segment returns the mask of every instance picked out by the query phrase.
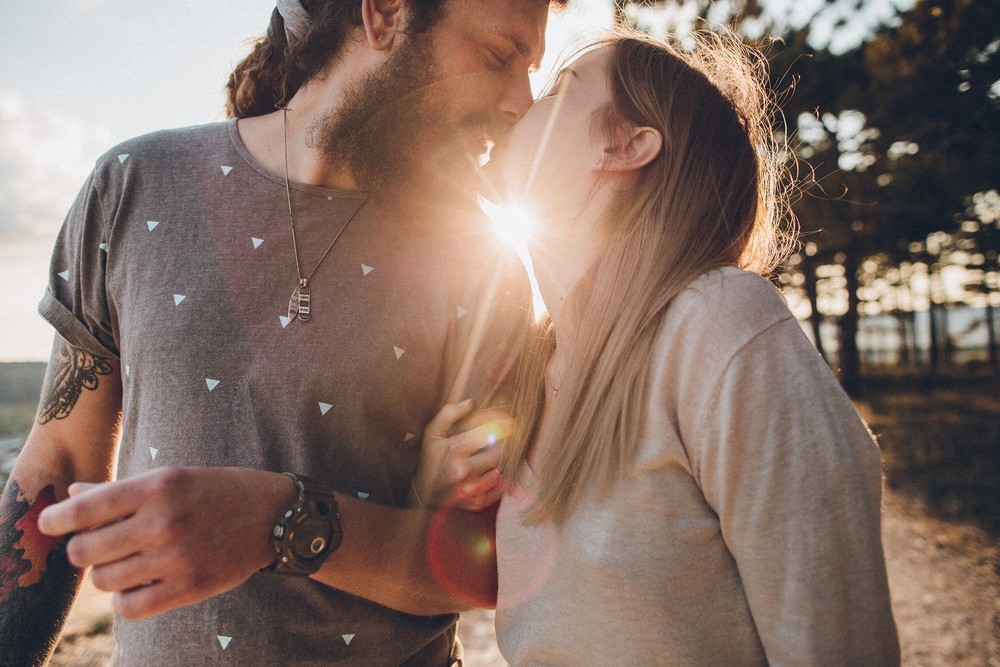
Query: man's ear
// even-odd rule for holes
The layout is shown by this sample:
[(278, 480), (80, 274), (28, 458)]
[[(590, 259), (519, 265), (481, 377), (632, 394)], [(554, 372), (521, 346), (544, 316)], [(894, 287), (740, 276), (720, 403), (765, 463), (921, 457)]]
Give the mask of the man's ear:
[(646, 126), (632, 128), (619, 145), (606, 149), (608, 154), (602, 165), (602, 169), (608, 171), (631, 171), (640, 169), (654, 160), (659, 154), (663, 147), (663, 139), (661, 134), (657, 129)]
[(362, 0), (362, 17), (367, 41), (372, 48), (378, 51), (385, 50), (391, 46), (395, 37), (402, 31), (404, 14), (404, 0)]

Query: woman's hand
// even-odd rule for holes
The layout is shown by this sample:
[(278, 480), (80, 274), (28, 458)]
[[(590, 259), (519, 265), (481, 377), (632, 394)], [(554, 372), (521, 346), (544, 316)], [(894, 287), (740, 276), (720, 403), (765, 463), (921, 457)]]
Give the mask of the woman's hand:
[[(500, 476), (497, 469), (500, 459), (500, 450), (505, 437), (512, 431), (513, 423), (508, 414), (498, 410), (487, 410), (470, 415), (475, 405), (471, 399), (455, 404), (446, 404), (424, 430), (420, 460), (410, 493), (410, 504), (434, 508), (445, 506), (479, 512), (498, 502), (501, 496)], [(466, 418), (459, 432), (449, 436), (456, 424)]]

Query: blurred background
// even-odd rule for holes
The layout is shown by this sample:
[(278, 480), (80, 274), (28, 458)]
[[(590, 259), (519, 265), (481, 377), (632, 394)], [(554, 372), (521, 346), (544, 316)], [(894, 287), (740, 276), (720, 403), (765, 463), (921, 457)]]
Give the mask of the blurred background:
[[(790, 306), (881, 442), (886, 478), (884, 536), (895, 611), (906, 665), (1000, 666), (1000, 361), (997, 350), (1000, 279), (1000, 0), (571, 0), (570, 7), (551, 19), (546, 58), (532, 85), (539, 91), (564, 49), (614, 22), (682, 40), (691, 29), (732, 30), (767, 52), (784, 119), (774, 128), (789, 145), (789, 163), (798, 181), (792, 204), (802, 229), (801, 247), (778, 278)], [(137, 3), (120, 0), (48, 0), (5, 4), (0, 12), (0, 299), (0, 480), (4, 481), (32, 423), (53, 332), (34, 311), (46, 284), (48, 257), (62, 218), (98, 156), (121, 140), (156, 129), (220, 120), (226, 75), (246, 50), (245, 41), (264, 32), (273, 0), (172, 0), (168, 3)], [(88, 587), (69, 622), (54, 665), (106, 665), (110, 651), (108, 598)], [(494, 643), (490, 612), (465, 613), (461, 627), (472, 667), (503, 665)]]

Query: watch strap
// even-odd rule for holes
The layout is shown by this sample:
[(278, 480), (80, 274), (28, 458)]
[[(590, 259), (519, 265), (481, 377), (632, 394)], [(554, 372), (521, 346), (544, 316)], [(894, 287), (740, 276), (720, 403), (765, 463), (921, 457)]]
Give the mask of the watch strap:
[(337, 503), (332, 490), (323, 483), (307, 477), (285, 472), (295, 482), (298, 493), (294, 503), (279, 518), (272, 529), (271, 540), (276, 553), (276, 561), (264, 571), (308, 576), (317, 571), (329, 555), (336, 551), (343, 539)]

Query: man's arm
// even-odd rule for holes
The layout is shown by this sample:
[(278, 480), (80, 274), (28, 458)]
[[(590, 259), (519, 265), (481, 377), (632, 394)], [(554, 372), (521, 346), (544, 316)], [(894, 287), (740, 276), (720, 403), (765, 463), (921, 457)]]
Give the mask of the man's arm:
[(68, 484), (75, 480), (108, 481), (115, 450), (121, 395), (118, 362), (72, 346), (56, 335), (36, 420), (0, 500), (0, 654), (8, 665), (43, 665), (52, 651), (79, 584), (81, 572), (66, 561), (63, 539), (43, 535), (38, 529), (38, 513), (66, 496)]
[[(137, 620), (195, 603), (234, 588), (275, 560), (269, 536), (278, 516), (293, 503), (296, 491), (292, 480), (281, 473), (235, 468), (164, 468), (109, 484), (71, 486), (69, 499), (44, 510), (39, 525), (48, 535), (71, 535), (66, 549), (70, 562), (79, 567), (93, 566), (92, 581), (101, 590), (113, 591), (116, 611), (126, 618)], [(492, 542), (493, 514), (450, 510), (397, 509), (366, 502), (343, 494), (337, 494), (345, 540), (314, 577), (323, 583), (415, 616), (453, 613), (472, 606), (489, 606), (495, 602), (495, 555)]]

